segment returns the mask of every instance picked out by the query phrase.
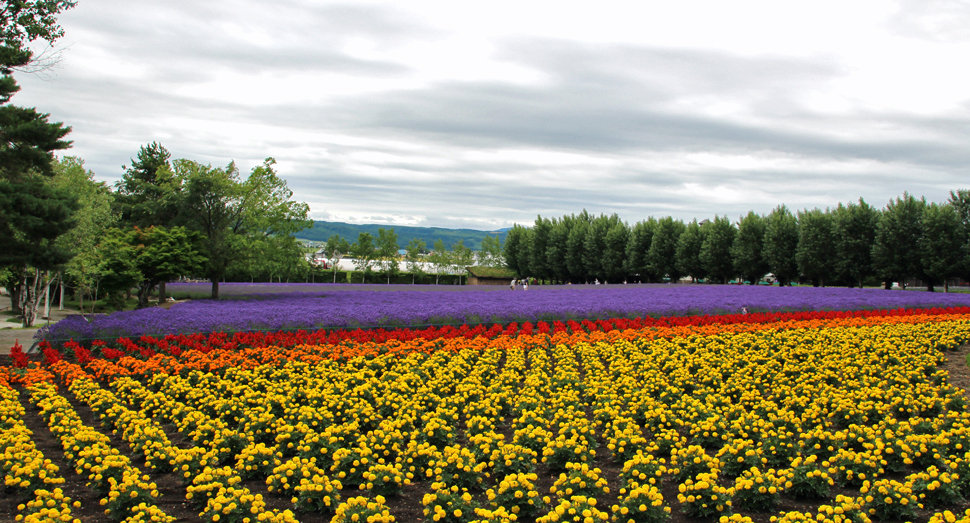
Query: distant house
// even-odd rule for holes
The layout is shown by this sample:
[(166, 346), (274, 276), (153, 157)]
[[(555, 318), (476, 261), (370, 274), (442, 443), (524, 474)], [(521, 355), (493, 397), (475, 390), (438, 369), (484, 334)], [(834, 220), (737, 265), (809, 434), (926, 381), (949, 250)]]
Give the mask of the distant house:
[(505, 268), (473, 266), (467, 268), (467, 285), (510, 285), (514, 275), (511, 271)]

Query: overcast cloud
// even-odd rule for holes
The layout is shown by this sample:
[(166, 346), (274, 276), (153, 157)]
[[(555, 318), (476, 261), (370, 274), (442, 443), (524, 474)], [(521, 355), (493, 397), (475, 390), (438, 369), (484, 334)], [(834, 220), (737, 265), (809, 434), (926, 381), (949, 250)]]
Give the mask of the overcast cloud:
[(750, 210), (765, 214), (782, 202), (794, 209), (831, 206), (861, 197), (880, 207), (905, 191), (941, 202), (951, 189), (970, 187), (970, 3), (964, 1), (864, 2), (517, 2), (387, 2), (82, 0), (60, 19), (66, 33), (59, 67), (43, 75), (18, 75), (23, 90), (13, 102), (35, 107), (72, 126), (73, 150), (102, 180), (115, 181), (141, 145), (158, 140), (175, 156), (223, 166), (233, 159), (245, 172), (271, 155), (297, 198), (309, 203), (315, 219), (489, 229), (577, 212), (616, 213), (629, 222), (668, 215), (687, 220), (726, 214), (734, 219)]

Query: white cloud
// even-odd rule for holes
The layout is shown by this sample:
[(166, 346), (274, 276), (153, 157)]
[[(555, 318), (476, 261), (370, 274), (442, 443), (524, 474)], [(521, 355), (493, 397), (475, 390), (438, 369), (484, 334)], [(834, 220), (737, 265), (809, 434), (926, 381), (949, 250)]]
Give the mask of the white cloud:
[(629, 221), (668, 214), (685, 219), (768, 211), (781, 202), (795, 208), (830, 206), (862, 196), (878, 206), (907, 190), (938, 202), (967, 179), (970, 156), (965, 147), (970, 133), (970, 78), (959, 65), (970, 62), (970, 9), (964, 1), (783, 3), (768, 1), (716, 2), (492, 2), (485, 4), (446, 2), (217, 2), (104, 0), (82, 3), (61, 17), (65, 30), (63, 62), (48, 78), (20, 76), (23, 91), (14, 103), (36, 107), (73, 126), (74, 150), (103, 179), (116, 179), (141, 144), (159, 140), (177, 156), (222, 165), (233, 159), (246, 170), (272, 155), (298, 197), (310, 203), (315, 218), (489, 228), (580, 211), (616, 212)]

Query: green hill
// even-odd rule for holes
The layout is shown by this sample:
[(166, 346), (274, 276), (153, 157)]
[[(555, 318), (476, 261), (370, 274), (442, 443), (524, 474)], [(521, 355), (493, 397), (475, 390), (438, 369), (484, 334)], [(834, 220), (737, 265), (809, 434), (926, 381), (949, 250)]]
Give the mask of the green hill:
[(497, 235), (503, 243), (507, 230), (485, 231), (470, 229), (454, 229), (431, 227), (421, 227), (369, 224), (351, 224), (340, 222), (314, 221), (313, 228), (302, 231), (295, 235), (298, 239), (316, 242), (324, 242), (332, 235), (336, 234), (352, 243), (356, 240), (361, 232), (366, 232), (377, 238), (379, 228), (394, 229), (398, 238), (398, 244), (402, 249), (414, 238), (425, 242), (428, 249), (432, 248), (435, 241), (441, 239), (448, 248), (460, 240), (464, 240), (464, 245), (474, 250), (480, 250), (481, 242), (486, 235)]

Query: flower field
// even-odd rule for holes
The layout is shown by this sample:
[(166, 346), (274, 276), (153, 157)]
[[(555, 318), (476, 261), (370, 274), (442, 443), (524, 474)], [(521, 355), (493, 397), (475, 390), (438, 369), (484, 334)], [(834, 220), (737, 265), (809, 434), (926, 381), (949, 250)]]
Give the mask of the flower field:
[(9, 368), (0, 368), (0, 445), (6, 490), (0, 513), (18, 521), (205, 521), (250, 523), (260, 521), (537, 521), (693, 522), (698, 521), (955, 521), (970, 518), (970, 412), (964, 390), (952, 385), (943, 366), (948, 352), (970, 341), (970, 309), (950, 309), (840, 312), (796, 312), (664, 318), (630, 318), (413, 329), (149, 336), (43, 348), (43, 361), (31, 361), (18, 351)]
[[(377, 327), (421, 327), (444, 324), (529, 322), (616, 318), (738, 314), (744, 309), (755, 312), (887, 310), (905, 308), (970, 307), (970, 293), (933, 293), (867, 289), (715, 285), (674, 285), (534, 286), (528, 291), (510, 291), (505, 287), (475, 286), (427, 286), (389, 285), (273, 284), (225, 284), (224, 293), (231, 298), (215, 301), (205, 299), (176, 304), (168, 310), (156, 307), (85, 318), (75, 315), (50, 327), (43, 335), (50, 340), (83, 340), (229, 331)], [(180, 293), (209, 288), (204, 284), (170, 284), (169, 292)]]

